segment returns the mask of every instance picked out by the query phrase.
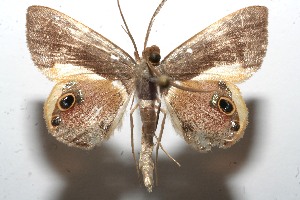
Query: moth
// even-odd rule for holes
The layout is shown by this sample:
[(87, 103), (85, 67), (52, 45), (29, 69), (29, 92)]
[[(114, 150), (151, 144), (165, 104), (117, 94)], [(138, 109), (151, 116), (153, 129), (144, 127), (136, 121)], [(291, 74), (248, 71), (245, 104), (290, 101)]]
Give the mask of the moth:
[[(56, 83), (44, 106), (44, 117), (49, 132), (60, 141), (68, 145), (85, 149), (91, 149), (109, 138), (120, 122), (125, 111), (131, 99), (137, 99), (136, 103), (131, 105), (130, 115), (132, 147), (133, 149), (133, 121), (132, 114), (139, 108), (142, 126), (141, 149), (139, 159), (136, 163), (137, 169), (141, 174), (145, 186), (150, 193), (154, 185), (153, 181), (155, 165), (152, 156), (156, 144), (156, 151), (162, 147), (161, 140), (167, 113), (168, 113), (175, 129), (191, 147), (200, 152), (210, 151), (212, 147), (228, 148), (238, 141), (243, 135), (248, 122), (248, 112), (244, 101), (239, 90), (235, 84), (246, 80), (259, 69), (266, 53), (268, 32), (267, 27), (268, 9), (262, 6), (252, 6), (241, 9), (221, 19), (195, 35), (180, 45), (171, 52), (161, 61), (160, 48), (155, 45), (148, 47), (147, 43), (153, 22), (166, 0), (162, 0), (151, 18), (145, 39), (143, 52), (140, 58), (134, 39), (130, 32), (123, 15), (118, 1), (119, 10), (125, 26), (124, 30), (130, 38), (134, 47), (134, 58), (109, 40), (93, 30), (68, 16), (53, 9), (41, 6), (32, 6), (28, 8), (27, 17), (27, 43), (34, 63), (48, 78)], [(164, 116), (159, 127), (159, 115)]]

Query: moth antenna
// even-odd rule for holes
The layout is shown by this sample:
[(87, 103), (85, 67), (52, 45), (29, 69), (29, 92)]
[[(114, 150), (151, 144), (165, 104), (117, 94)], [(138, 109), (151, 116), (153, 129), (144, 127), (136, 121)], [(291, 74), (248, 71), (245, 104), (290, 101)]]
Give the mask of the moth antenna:
[(129, 35), (126, 29), (121, 25), (122, 28), (127, 35)]
[(158, 6), (153, 14), (149, 23), (145, 38), (144, 47), (144, 51), (145, 49), (146, 48), (149, 36), (149, 34), (150, 34), (153, 23), (156, 16), (159, 12), (161, 8), (162, 8), (164, 4), (167, 0), (162, 0), (160, 4)]
[(122, 27), (125, 31), (129, 37), (134, 47), (135, 52), (134, 53), (135, 59), (138, 61), (140, 61), (140, 59), (137, 48), (136, 44), (132, 35), (129, 29), (125, 19), (122, 12), (120, 5), (119, 0), (117, 0), (118, 6), (120, 13), (121, 16), (126, 29), (126, 30)]

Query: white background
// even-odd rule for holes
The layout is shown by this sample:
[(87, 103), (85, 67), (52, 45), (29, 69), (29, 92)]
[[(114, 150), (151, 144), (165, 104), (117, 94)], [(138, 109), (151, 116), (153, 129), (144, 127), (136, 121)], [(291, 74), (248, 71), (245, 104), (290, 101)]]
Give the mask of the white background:
[[(203, 154), (191, 150), (175, 132), (168, 122), (163, 139), (163, 145), (173, 157), (183, 165), (180, 169), (161, 152), (159, 162), (159, 186), (150, 194), (139, 184), (131, 153), (128, 111), (124, 119), (122, 128), (106, 143), (92, 151), (86, 151), (70, 148), (56, 141), (46, 130), (42, 112), (43, 103), (54, 84), (46, 79), (33, 64), (26, 46), (25, 29), (25, 16), (27, 7), (36, 4), (49, 6), (69, 15), (105, 36), (132, 55), (133, 49), (129, 39), (121, 27), (122, 23), (116, 1), (108, 0), (104, 1), (32, 0), (23, 1), (15, 0), (0, 0), (0, 57), (1, 61), (0, 84), (0, 138), (0, 199), (48, 200), (87, 199), (238, 199), (260, 200), (271, 199), (300, 199), (300, 108), (299, 104), (300, 92), (300, 55), (300, 0), (245, 0), (231, 1), (211, 0), (207, 1), (177, 0), (169, 0), (156, 19), (150, 38), (149, 45), (158, 44), (162, 51), (162, 57), (184, 41), (210, 24), (230, 13), (250, 5), (266, 5), (269, 9), (269, 42), (268, 51), (261, 70), (240, 87), (250, 112), (250, 123), (242, 140), (228, 150), (214, 149), (211, 153)], [(159, 0), (121, 0), (122, 9), (139, 49), (142, 49), (145, 33), (150, 18)], [(137, 115), (135, 121), (136, 144), (139, 143), (140, 124)]]

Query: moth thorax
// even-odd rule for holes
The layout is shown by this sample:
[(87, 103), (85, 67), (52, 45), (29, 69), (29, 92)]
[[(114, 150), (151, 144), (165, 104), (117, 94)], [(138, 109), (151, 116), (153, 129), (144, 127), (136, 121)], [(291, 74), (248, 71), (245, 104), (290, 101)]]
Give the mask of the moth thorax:
[(144, 100), (152, 100), (156, 99), (157, 95), (157, 90), (156, 83), (150, 80), (151, 79), (143, 78), (139, 78), (141, 79), (137, 79), (135, 85), (136, 83), (136, 92), (139, 99)]

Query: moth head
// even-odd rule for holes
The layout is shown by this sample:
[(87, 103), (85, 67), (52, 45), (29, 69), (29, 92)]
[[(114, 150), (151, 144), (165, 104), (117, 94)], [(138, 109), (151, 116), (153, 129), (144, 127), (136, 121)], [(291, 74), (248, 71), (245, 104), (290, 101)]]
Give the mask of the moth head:
[(148, 61), (154, 66), (155, 66), (159, 65), (161, 57), (160, 54), (160, 50), (158, 46), (154, 45), (150, 47), (148, 47), (143, 51), (143, 55), (142, 53), (144, 59)]

